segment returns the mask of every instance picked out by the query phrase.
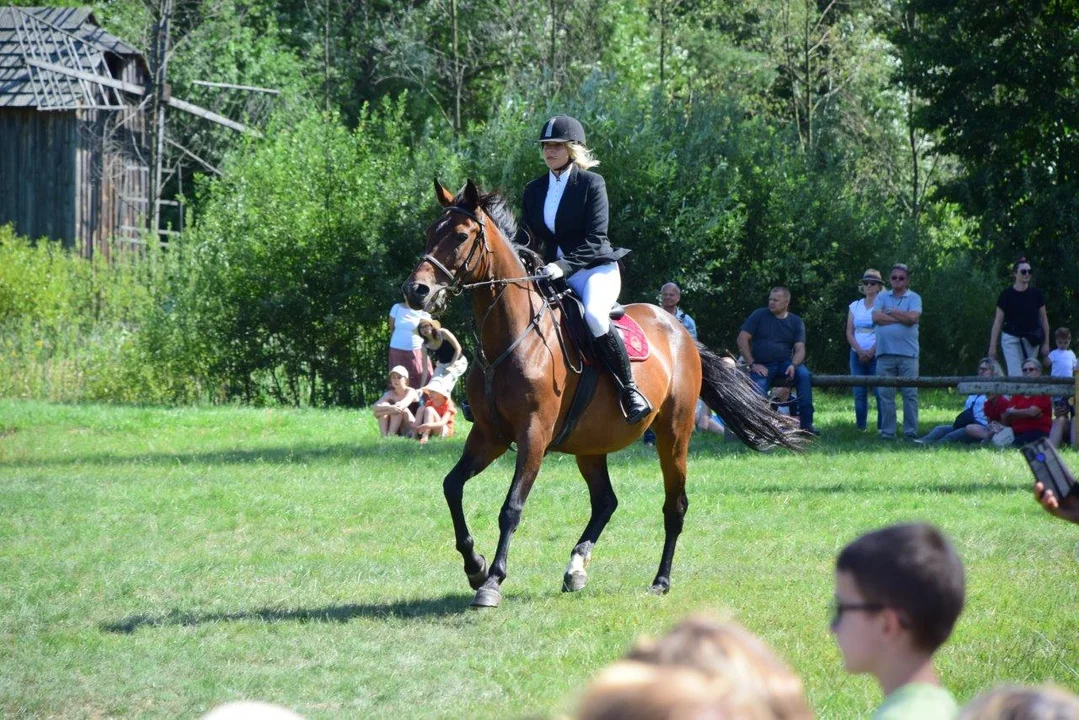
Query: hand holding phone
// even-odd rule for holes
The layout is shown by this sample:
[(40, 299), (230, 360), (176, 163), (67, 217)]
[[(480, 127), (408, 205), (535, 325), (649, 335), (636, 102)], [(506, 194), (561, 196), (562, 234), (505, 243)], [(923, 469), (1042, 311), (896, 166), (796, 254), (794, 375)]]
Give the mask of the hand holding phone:
[(1053, 492), (1058, 502), (1062, 502), (1076, 491), (1076, 480), (1055, 449), (1046, 438), (1042, 438), (1022, 447), (1021, 451), (1037, 482), (1041, 483), (1044, 488)]
[(1075, 524), (1079, 524), (1079, 491), (1076, 491), (1076, 481), (1056, 451), (1046, 439), (1041, 439), (1023, 447), (1022, 452), (1036, 479), (1033, 490), (1036, 498), (1046, 512)]

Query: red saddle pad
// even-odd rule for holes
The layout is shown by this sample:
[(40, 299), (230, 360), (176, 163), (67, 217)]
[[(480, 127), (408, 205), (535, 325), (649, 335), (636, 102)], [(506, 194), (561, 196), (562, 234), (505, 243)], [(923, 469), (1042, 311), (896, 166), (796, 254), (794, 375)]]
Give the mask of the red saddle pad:
[(627, 314), (612, 322), (621, 330), (624, 344), (631, 362), (641, 362), (649, 358), (650, 348), (648, 340), (643, 330), (638, 323)]

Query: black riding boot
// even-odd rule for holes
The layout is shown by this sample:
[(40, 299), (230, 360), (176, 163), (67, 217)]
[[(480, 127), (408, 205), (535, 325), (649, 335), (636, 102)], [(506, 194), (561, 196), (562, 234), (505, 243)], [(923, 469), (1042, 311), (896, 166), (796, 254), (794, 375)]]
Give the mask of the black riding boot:
[(601, 360), (614, 377), (621, 388), (620, 399), (621, 408), (629, 424), (636, 424), (653, 410), (649, 401), (637, 388), (632, 375), (630, 361), (618, 331), (612, 327), (605, 335), (594, 338), (594, 344)]

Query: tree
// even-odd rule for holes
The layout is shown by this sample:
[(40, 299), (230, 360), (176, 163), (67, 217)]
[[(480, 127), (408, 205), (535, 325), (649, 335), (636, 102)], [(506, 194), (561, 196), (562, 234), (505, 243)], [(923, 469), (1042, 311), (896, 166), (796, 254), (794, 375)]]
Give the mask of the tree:
[(1001, 275), (1014, 255), (1023, 253), (1044, 270), (1038, 282), (1047, 292), (1051, 317), (1074, 321), (1077, 293), (1072, 279), (1050, 268), (1074, 268), (1079, 262), (1076, 239), (1079, 229), (1079, 36), (1079, 4), (1073, 0), (1036, 0), (1018, 3), (987, 3), (976, 0), (907, 0), (904, 8), (916, 17), (894, 35), (901, 61), (900, 81), (918, 92), (926, 103), (916, 108), (915, 121), (920, 128), (941, 134), (940, 152), (954, 154), (962, 164), (961, 174), (943, 187), (940, 194), (957, 201), (981, 222), (981, 245)]

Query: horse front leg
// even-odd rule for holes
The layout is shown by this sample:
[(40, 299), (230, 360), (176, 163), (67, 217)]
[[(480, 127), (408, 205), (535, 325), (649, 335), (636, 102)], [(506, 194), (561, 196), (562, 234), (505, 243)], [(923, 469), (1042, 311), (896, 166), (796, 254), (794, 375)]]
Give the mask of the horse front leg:
[(534, 442), (527, 439), (518, 439), (517, 463), (512, 483), (499, 515), (499, 540), (494, 561), (490, 568), (487, 580), (478, 588), (472, 607), (498, 607), (502, 599), (500, 588), (507, 575), (508, 553), (512, 536), (519, 524), (525, 503), (539, 470), (546, 442)]
[(472, 477), (480, 473), (505, 451), (505, 447), (492, 446), (474, 426), (467, 439), (465, 449), (461, 457), (444, 479), (443, 489), (454, 527), (456, 549), (461, 553), (464, 561), (464, 570), (472, 589), (477, 590), (488, 578), (486, 559), (474, 551), (474, 542), (467, 525), (463, 510), (463, 489), (466, 482)]

